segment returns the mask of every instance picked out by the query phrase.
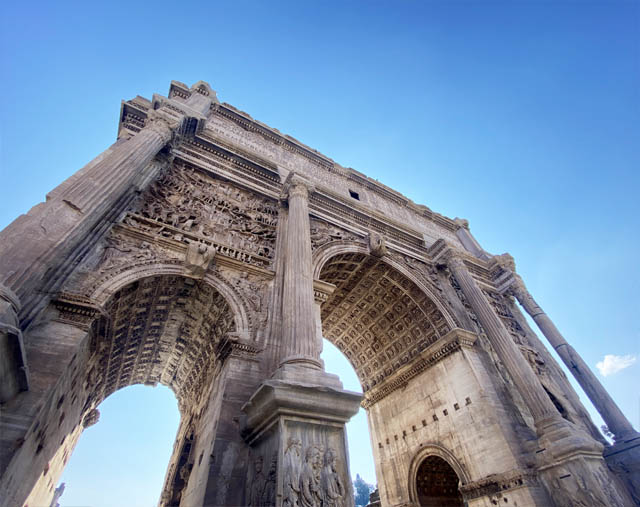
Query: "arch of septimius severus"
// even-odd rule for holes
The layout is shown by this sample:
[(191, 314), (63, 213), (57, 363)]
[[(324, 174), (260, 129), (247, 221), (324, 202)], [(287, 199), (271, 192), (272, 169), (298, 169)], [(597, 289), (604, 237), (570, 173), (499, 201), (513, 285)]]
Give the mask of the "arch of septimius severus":
[[(444, 217), (354, 170), (344, 168), (323, 155), (219, 100), (208, 84), (172, 83), (168, 96), (137, 97), (122, 104), (118, 141), (0, 233), (0, 506), (49, 506), (63, 469), (83, 429), (99, 420), (98, 405), (114, 391), (135, 383), (169, 385), (178, 399), (181, 419), (160, 502), (161, 506), (226, 506), (353, 507), (344, 425), (362, 404), (367, 411), (382, 506), (454, 505), (487, 506), (624, 506), (639, 502), (640, 437), (583, 361), (529, 294), (509, 255), (490, 256), (472, 237), (466, 221)], [(579, 382), (615, 436), (614, 445), (603, 440), (560, 368), (518, 308), (524, 308)], [(324, 372), (320, 356), (324, 336), (348, 357), (362, 383), (363, 395), (344, 390), (338, 377)]]

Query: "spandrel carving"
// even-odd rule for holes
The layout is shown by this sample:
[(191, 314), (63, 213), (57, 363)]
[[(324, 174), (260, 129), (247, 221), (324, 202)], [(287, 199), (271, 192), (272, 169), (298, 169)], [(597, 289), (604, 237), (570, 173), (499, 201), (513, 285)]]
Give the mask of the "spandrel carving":
[(313, 250), (331, 242), (338, 241), (356, 241), (361, 240), (361, 238), (350, 232), (333, 225), (323, 220), (317, 219), (312, 219), (310, 224), (311, 240)]

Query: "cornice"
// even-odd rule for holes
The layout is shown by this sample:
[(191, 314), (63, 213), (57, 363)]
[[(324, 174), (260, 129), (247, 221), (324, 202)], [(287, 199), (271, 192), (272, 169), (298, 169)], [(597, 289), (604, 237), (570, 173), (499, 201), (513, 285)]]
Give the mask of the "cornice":
[(85, 330), (89, 329), (93, 321), (101, 312), (100, 308), (92, 301), (88, 298), (84, 296), (67, 292), (60, 292), (52, 301), (54, 307), (58, 310), (58, 314), (54, 320), (63, 323), (70, 324)]
[[(427, 206), (415, 203), (398, 192), (353, 169), (342, 167), (331, 159), (291, 137), (281, 133), (276, 129), (257, 121), (248, 114), (227, 103), (212, 102), (211, 113), (227, 118), (246, 130), (259, 134), (264, 138), (288, 151), (296, 153), (306, 158), (330, 173), (338, 174), (348, 180), (356, 182), (367, 189), (398, 205), (407, 207), (413, 212), (452, 232), (456, 231), (460, 226), (453, 220), (433, 212)], [(196, 143), (200, 143), (207, 149), (227, 150), (221, 154), (223, 158), (239, 157), (243, 160), (251, 162), (262, 169), (271, 172), (273, 176), (278, 173), (277, 168), (267, 160), (221, 140), (208, 132), (197, 135)], [(121, 126), (134, 133), (139, 131), (145, 120), (151, 102), (139, 96), (131, 100), (122, 102), (120, 118)], [(172, 81), (169, 93), (169, 99), (176, 97), (186, 100), (191, 96), (191, 90), (183, 83)]]
[(460, 490), (465, 500), (471, 500), (485, 496), (489, 496), (523, 487), (534, 487), (539, 485), (538, 477), (536, 473), (528, 470), (523, 470), (515, 469), (510, 471), (499, 474), (494, 474), (478, 480), (461, 485)]

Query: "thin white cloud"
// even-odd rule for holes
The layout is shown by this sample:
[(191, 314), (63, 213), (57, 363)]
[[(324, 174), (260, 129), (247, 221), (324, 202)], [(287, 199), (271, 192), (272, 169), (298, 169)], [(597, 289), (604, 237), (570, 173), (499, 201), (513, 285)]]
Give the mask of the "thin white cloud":
[(598, 362), (596, 366), (600, 372), (604, 377), (614, 374), (630, 366), (636, 362), (636, 357), (632, 355), (618, 356), (610, 354), (607, 354), (602, 361)]

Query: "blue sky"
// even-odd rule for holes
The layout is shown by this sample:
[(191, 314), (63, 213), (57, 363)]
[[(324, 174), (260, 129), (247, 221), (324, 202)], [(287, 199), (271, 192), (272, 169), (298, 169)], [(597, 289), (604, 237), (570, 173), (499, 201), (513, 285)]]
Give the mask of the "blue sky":
[[(366, 2), (108, 2), (33, 2), (4, 5), (0, 27), (3, 77), (2, 85), (0, 167), (0, 228), (41, 200), (48, 191), (106, 148), (115, 139), (120, 100), (166, 92), (172, 78), (189, 84), (206, 79), (224, 100), (337, 160), (366, 174), (445, 215), (469, 218), (472, 232), (488, 252), (511, 252), (532, 294), (592, 368), (607, 355), (640, 355), (640, 272), (636, 264), (639, 249), (640, 85), (639, 2), (535, 1), (484, 2), (428, 1)], [(623, 370), (600, 378), (637, 428), (640, 416), (638, 361)], [(71, 484), (89, 480), (64, 477), (68, 484), (62, 505), (99, 505), (94, 498), (72, 500)], [(155, 491), (135, 505), (153, 505), (159, 492)], [(106, 424), (108, 399), (103, 410), (103, 422), (87, 431), (85, 437)], [(352, 471), (369, 477), (352, 456)], [(167, 415), (176, 404), (168, 397)], [(173, 435), (163, 437), (172, 445)]]

